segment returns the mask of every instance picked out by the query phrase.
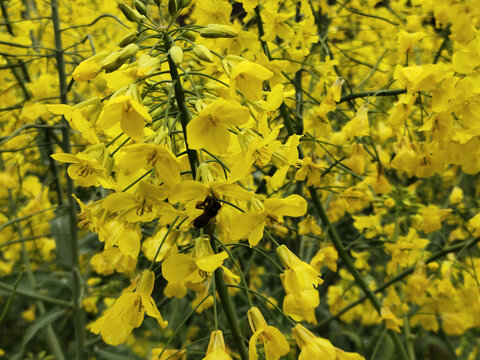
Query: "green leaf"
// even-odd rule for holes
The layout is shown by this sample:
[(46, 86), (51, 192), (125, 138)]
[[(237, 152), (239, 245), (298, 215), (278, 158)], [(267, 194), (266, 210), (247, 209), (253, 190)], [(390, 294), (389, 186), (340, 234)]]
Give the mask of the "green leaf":
[(22, 341), (22, 348), (25, 347), (28, 342), (36, 335), (38, 331), (45, 327), (49, 325), (64, 314), (65, 310), (63, 309), (49, 312), (38, 318), (27, 330)]
[(50, 221), (50, 227), (52, 235), (55, 241), (58, 257), (58, 262), (65, 266), (69, 266), (72, 264), (70, 236), (69, 231), (69, 219), (67, 211), (64, 209), (57, 209), (55, 212), (55, 218)]

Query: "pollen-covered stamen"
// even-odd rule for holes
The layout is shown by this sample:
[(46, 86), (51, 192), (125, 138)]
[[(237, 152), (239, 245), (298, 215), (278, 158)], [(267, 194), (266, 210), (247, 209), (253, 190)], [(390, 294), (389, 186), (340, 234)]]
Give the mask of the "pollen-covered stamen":
[(158, 154), (156, 150), (154, 149), (151, 150), (151, 151), (147, 153), (147, 158), (146, 156), (147, 163), (148, 165), (155, 166), (157, 159)]
[(266, 166), (270, 162), (271, 156), (271, 152), (264, 146), (255, 150), (255, 161), (257, 165), (262, 166)]
[(91, 168), (87, 162), (82, 162), (79, 166), (77, 170), (76, 169), (76, 174), (81, 177), (86, 177), (92, 174), (94, 170)]

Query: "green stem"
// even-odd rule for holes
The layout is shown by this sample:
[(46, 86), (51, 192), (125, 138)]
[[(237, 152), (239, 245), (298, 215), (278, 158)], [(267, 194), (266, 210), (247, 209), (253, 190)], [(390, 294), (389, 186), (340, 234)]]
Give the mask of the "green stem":
[[(85, 330), (85, 316), (82, 307), (81, 299), (82, 293), (82, 281), (79, 269), (79, 249), (77, 229), (76, 225), (77, 219), (76, 220), (75, 201), (72, 195), (75, 191), (73, 181), (67, 174), (66, 178), (68, 198), (69, 229), (71, 244), (71, 255), (72, 265), (71, 270), (73, 281), (72, 287), (73, 303), (73, 315), (75, 332), (76, 360), (82, 360), (86, 359), (85, 344), (86, 337)], [(59, 79), (60, 97), (62, 104), (68, 104), (64, 53), (61, 36), (58, 0), (51, 0), (51, 14), (54, 31), (55, 51)], [(63, 150), (68, 153), (71, 153), (70, 133), (70, 128), (67, 123), (62, 129), (63, 145)]]
[[(249, 358), (247, 349), (243, 341), (243, 339), (238, 321), (231, 298), (228, 292), (227, 286), (223, 274), (223, 270), (219, 268), (215, 270), (214, 276), (216, 288), (225, 314), (234, 340), (235, 341), (242, 360), (248, 360)], [(218, 249), (217, 244), (213, 236), (214, 227), (210, 225), (207, 231), (210, 236), (210, 241), (214, 253), (218, 253)]]
[[(196, 169), (199, 163), (198, 158), (197, 152), (195, 150), (191, 150), (188, 146), (186, 126), (190, 120), (190, 113), (186, 104), (184, 91), (183, 90), (180, 77), (178, 73), (177, 66), (173, 61), (170, 55), (168, 55), (168, 61), (172, 82), (174, 82), (174, 88), (177, 104), (180, 114), (180, 118), (182, 129), (184, 134), (184, 138), (185, 144), (187, 150), (187, 154), (192, 172), (193, 179), (196, 179)], [(172, 44), (172, 40), (167, 38), (165, 41), (165, 50), (168, 54)]]
[(0, 325), (3, 320), (12, 302), (14, 297), (17, 292), (17, 287), (25, 271), (25, 266), (23, 266), (23, 267), (18, 275), (16, 280), (13, 286), (5, 307), (0, 316)]
[(182, 327), (191, 316), (195, 313), (196, 309), (200, 307), (203, 303), (210, 295), (211, 294), (207, 294), (197, 305), (196, 307), (191, 310), (189, 314), (186, 315), (178, 326), (173, 333), (169, 338), (165, 344), (161, 352), (158, 356), (158, 358), (162, 358), (163, 353), (164, 353), (168, 346), (178, 333)]
[(394, 89), (390, 90), (387, 89), (383, 90), (376, 90), (360, 92), (346, 95), (341, 97), (338, 103), (340, 103), (363, 97), (378, 96), (393, 96), (403, 94), (407, 92), (407, 90), (405, 89)]
[[(317, 192), (313, 187), (309, 187), (309, 190), (313, 204), (318, 215), (322, 221), (340, 257), (348, 270), (354, 278), (359, 287), (361, 288), (380, 316), (382, 307), (382, 303), (368, 286), (363, 277), (355, 267), (351, 259), (341, 241), (335, 229), (331, 223), (324, 209), (320, 202)], [(408, 359), (408, 356), (404, 347), (399, 338), (398, 334), (390, 330), (389, 334), (395, 344), (403, 359)]]

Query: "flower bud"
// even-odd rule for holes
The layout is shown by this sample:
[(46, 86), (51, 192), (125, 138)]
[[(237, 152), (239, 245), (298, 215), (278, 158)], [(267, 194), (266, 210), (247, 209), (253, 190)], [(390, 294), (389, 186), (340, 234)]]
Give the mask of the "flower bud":
[(175, 0), (169, 0), (168, 5), (168, 12), (171, 17), (174, 17), (176, 15), (177, 9), (177, 1)]
[(106, 73), (109, 73), (114, 71), (120, 67), (125, 61), (120, 60), (119, 57), (119, 51), (118, 53), (117, 51), (112, 53), (108, 56), (106, 58), (103, 62), (102, 65), (102, 69), (104, 69)]
[(130, 33), (120, 41), (119, 46), (123, 48), (124, 47), (132, 43), (135, 43), (138, 39), (138, 37), (136, 33)]
[(130, 44), (126, 46), (126, 47), (119, 51), (119, 58), (122, 60), (127, 60), (135, 56), (139, 50), (139, 46), (135, 44)]
[(134, 0), (134, 5), (136, 10), (142, 15), (146, 15), (147, 11), (147, 9), (144, 3), (138, 0)]
[(192, 0), (178, 0), (178, 8), (181, 9), (186, 8), (191, 4)]
[(217, 24), (209, 24), (208, 26), (200, 30), (200, 35), (205, 38), (233, 38), (238, 36), (238, 34), (236, 30), (229, 26)]
[(202, 45), (195, 45), (193, 49), (193, 53), (201, 60), (208, 62), (213, 62), (214, 58), (213, 54), (210, 51), (206, 46)]
[(120, 10), (129, 21), (134, 22), (142, 22), (144, 18), (138, 11), (133, 9), (124, 3), (119, 3), (118, 6)]
[(183, 51), (181, 47), (177, 46), (172, 46), (169, 51), (169, 54), (172, 60), (177, 66), (181, 64), (183, 61)]
[(180, 37), (181, 38), (188, 40), (192, 42), (194, 42), (196, 39), (195, 33), (191, 31), (183, 31)]

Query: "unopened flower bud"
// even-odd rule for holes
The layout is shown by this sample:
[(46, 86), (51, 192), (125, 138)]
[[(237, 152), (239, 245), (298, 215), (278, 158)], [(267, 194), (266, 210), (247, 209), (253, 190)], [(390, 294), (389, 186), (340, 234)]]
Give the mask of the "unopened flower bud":
[(206, 46), (202, 45), (195, 45), (193, 49), (193, 53), (201, 60), (208, 62), (213, 62), (214, 58), (213, 54), (210, 51)]
[(172, 60), (177, 66), (181, 64), (183, 61), (183, 51), (181, 47), (177, 46), (172, 46), (169, 51), (170, 56)]
[(147, 9), (144, 3), (138, 0), (134, 0), (134, 5), (136, 10), (142, 15), (146, 15), (147, 11)]
[(133, 9), (124, 3), (119, 3), (118, 6), (121, 11), (128, 20), (132, 22), (142, 22), (144, 18), (137, 10)]
[(135, 56), (139, 50), (139, 46), (135, 44), (129, 44), (119, 52), (119, 58), (122, 60), (127, 60)]
[(121, 61), (119, 58), (119, 52), (115, 51), (108, 56), (106, 58), (103, 62), (102, 64), (102, 68), (104, 69), (106, 73), (109, 73), (114, 71), (120, 67), (125, 61)]
[(192, 0), (178, 0), (178, 4), (177, 4), (179, 9), (187, 8), (187, 7), (191, 4)]
[(217, 24), (209, 24), (208, 26), (200, 30), (200, 35), (205, 38), (233, 38), (238, 36), (238, 32), (236, 30), (229, 26)]
[(174, 17), (176, 15), (177, 9), (177, 1), (175, 0), (169, 0), (168, 5), (168, 12), (171, 17)]
[(121, 40), (119, 44), (120, 47), (124, 47), (132, 43), (135, 43), (138, 39), (138, 37), (136, 33), (130, 33)]
[(196, 37), (194, 32), (190, 31), (184, 31), (181, 35), (182, 38), (189, 40), (193, 42), (195, 41)]

